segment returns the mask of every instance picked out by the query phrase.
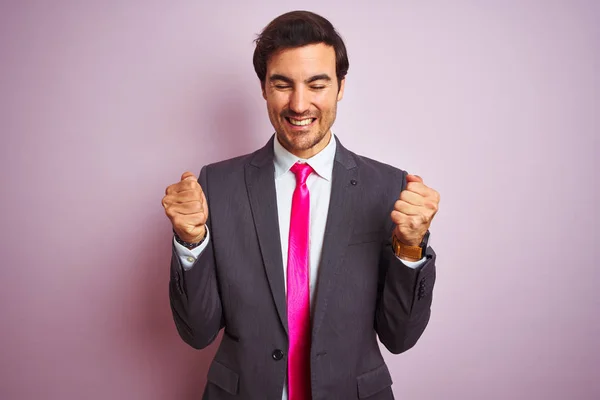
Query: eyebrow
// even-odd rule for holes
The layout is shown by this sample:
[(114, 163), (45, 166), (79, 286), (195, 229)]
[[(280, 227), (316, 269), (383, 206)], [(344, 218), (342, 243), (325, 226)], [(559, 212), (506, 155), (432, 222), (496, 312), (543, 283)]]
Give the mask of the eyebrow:
[[(320, 80), (331, 81), (331, 77), (327, 74), (320, 74), (310, 77), (304, 82), (308, 84)], [(290, 84), (294, 81), (290, 78), (280, 74), (274, 74), (269, 77), (269, 81), (271, 82), (276, 81), (282, 81)]]

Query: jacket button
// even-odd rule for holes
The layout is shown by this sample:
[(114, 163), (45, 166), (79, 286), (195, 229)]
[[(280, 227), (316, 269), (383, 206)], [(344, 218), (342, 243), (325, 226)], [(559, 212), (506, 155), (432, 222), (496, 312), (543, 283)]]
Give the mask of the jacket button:
[(278, 361), (282, 359), (284, 355), (283, 351), (279, 349), (277, 349), (273, 351), (272, 356), (274, 360)]

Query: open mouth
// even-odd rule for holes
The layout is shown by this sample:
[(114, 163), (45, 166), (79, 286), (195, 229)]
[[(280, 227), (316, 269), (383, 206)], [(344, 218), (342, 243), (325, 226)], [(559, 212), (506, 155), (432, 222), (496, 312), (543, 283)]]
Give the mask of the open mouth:
[(316, 118), (295, 119), (287, 117), (285, 119), (291, 126), (300, 128), (309, 126), (315, 122)]

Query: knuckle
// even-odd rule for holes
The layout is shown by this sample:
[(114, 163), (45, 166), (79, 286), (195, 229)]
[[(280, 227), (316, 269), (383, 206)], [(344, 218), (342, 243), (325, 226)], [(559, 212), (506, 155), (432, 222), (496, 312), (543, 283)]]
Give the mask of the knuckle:
[(416, 229), (422, 222), (422, 220), (420, 216), (411, 216), (408, 221), (408, 226), (412, 229)]
[(181, 216), (177, 214), (175, 214), (171, 216), (171, 220), (172, 224), (175, 228), (179, 228), (183, 226), (181, 219)]
[(201, 212), (203, 208), (202, 207), (202, 203), (199, 201), (194, 201), (190, 203), (190, 211), (197, 213)]
[(429, 209), (433, 210), (435, 212), (437, 211), (438, 207), (437, 203), (434, 201), (427, 201), (425, 204), (425, 206)]

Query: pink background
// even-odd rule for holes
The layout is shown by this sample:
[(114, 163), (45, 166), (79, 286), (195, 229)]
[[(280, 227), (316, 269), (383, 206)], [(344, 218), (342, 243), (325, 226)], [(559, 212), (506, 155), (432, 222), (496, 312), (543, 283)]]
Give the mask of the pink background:
[(188, 169), (196, 173), (207, 163), (252, 151), (266, 142), (272, 131), (251, 62), (254, 35), (278, 14), (301, 6), (329, 17), (346, 41), (351, 59), (346, 91), (334, 130), (348, 148), (419, 174), (442, 194), (441, 210), (432, 227), (432, 244), (439, 254), (438, 281), (430, 325), (416, 347), (399, 357), (384, 353), (391, 369), (397, 399), (600, 399), (600, 287), (598, 230), (600, 123), (600, 4), (595, 1), (449, 1), (443, 2), (371, 1), (355, 6), (343, 1), (123, 1), (4, 1), (0, 7), (1, 256), (0, 283), (0, 399), (199, 399), (216, 345), (198, 353), (178, 338), (168, 305), (167, 287), (171, 232), (160, 203), (165, 188)]

